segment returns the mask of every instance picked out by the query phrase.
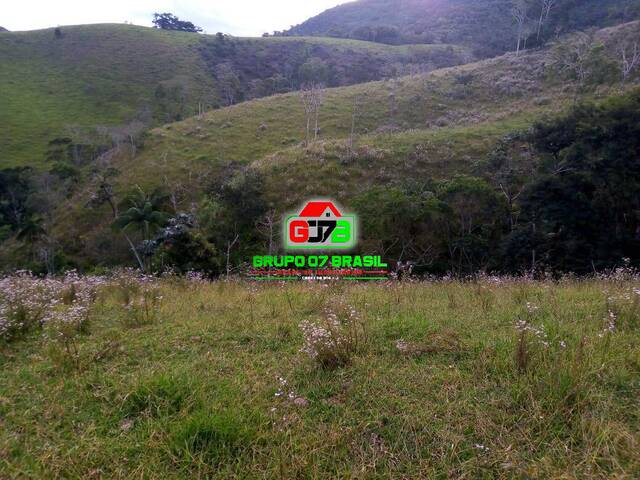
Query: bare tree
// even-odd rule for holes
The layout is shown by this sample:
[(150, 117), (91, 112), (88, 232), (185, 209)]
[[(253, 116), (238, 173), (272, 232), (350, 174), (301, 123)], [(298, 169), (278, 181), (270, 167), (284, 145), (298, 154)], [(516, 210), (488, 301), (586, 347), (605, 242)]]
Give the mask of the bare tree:
[(315, 89), (315, 93), (312, 97), (312, 100), (314, 108), (315, 117), (314, 136), (314, 141), (317, 141), (319, 130), (319, 115), (320, 107), (323, 102), (323, 90), (318, 87)]
[(362, 104), (362, 100), (360, 95), (355, 95), (353, 99), (352, 106), (351, 125), (351, 129), (349, 141), (349, 152), (352, 153), (353, 149), (356, 127), (356, 123), (357, 119), (360, 114)]
[(512, 5), (511, 13), (516, 23), (517, 27), (517, 42), (516, 55), (519, 55), (523, 41), (524, 31), (524, 26), (527, 20), (527, 4), (526, 0), (513, 0)]
[[(93, 190), (89, 200), (86, 205), (91, 208), (95, 208), (105, 203), (109, 205), (112, 211), (114, 221), (119, 217), (118, 204), (117, 198), (114, 192), (113, 185), (111, 179), (119, 175), (119, 171), (114, 168), (110, 167), (102, 171), (95, 172), (92, 181), (92, 186)], [(127, 233), (123, 229), (122, 233), (135, 257), (140, 269), (144, 271), (144, 263), (137, 249)]]
[(230, 276), (232, 267), (231, 266), (231, 252), (234, 246), (235, 246), (239, 239), (239, 234), (235, 234), (235, 236), (233, 240), (228, 240), (227, 242), (226, 255), (226, 278), (228, 279)]
[(275, 210), (272, 209), (265, 214), (257, 223), (257, 228), (260, 233), (267, 238), (268, 242), (268, 254), (272, 256), (275, 252), (275, 242), (277, 231), (278, 218)]
[(631, 74), (640, 64), (640, 52), (639, 47), (637, 41), (632, 46), (627, 44), (623, 45), (619, 48), (621, 59), (621, 70), (623, 78), (623, 84)]
[(92, 189), (87, 206), (92, 207), (98, 207), (106, 202), (111, 209), (114, 220), (119, 215), (117, 198), (115, 194), (112, 182), (112, 178), (116, 177), (120, 173), (117, 169), (111, 167), (94, 172), (92, 180)]
[(308, 146), (310, 138), (310, 128), (312, 119), (315, 119), (315, 125), (314, 140), (317, 140), (319, 129), (319, 112), (323, 99), (323, 91), (320, 85), (313, 84), (309, 84), (302, 89), (300, 93), (304, 108), (305, 114), (306, 126), (305, 145)]
[(310, 90), (302, 89), (300, 93), (301, 99), (304, 107), (306, 127), (305, 134), (305, 146), (308, 146), (309, 142), (310, 123), (313, 112), (313, 104), (311, 100), (311, 95)]
[(576, 93), (583, 87), (593, 72), (594, 32), (578, 32), (569, 40), (560, 44), (553, 50), (552, 57), (552, 61), (555, 68), (562, 73), (567, 73), (574, 77), (578, 82)]
[(230, 106), (234, 104), (240, 89), (240, 81), (233, 67), (227, 63), (222, 63), (215, 66), (215, 75), (218, 82), (218, 89), (224, 101), (226, 106)]
[(168, 198), (173, 210), (175, 214), (179, 213), (181, 209), (180, 206), (184, 200), (187, 196), (189, 190), (187, 186), (183, 183), (179, 181), (170, 181), (168, 176), (165, 174), (163, 177), (163, 182), (164, 186), (168, 193)]
[(543, 27), (550, 15), (551, 11), (555, 4), (556, 4), (557, 0), (539, 0), (541, 11), (540, 16), (538, 21), (537, 32), (537, 40), (539, 40), (541, 33)]
[(398, 83), (396, 79), (391, 79), (388, 83), (389, 88), (388, 101), (389, 114), (390, 118), (395, 118), (398, 112), (397, 91), (398, 87)]

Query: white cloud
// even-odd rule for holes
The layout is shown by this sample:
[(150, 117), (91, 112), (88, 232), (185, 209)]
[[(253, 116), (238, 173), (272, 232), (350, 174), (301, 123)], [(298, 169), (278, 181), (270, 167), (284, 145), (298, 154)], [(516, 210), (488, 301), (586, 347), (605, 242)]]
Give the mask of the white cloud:
[(265, 32), (285, 29), (338, 4), (344, 3), (348, 0), (153, 0), (109, 0), (104, 2), (92, 0), (24, 0), (7, 2), (4, 6), (0, 25), (12, 31), (46, 28), (54, 26), (93, 23), (122, 23), (126, 21), (139, 25), (150, 26), (153, 12), (170, 12), (185, 20), (189, 20), (202, 27), (209, 33), (220, 31), (238, 36), (258, 36)]

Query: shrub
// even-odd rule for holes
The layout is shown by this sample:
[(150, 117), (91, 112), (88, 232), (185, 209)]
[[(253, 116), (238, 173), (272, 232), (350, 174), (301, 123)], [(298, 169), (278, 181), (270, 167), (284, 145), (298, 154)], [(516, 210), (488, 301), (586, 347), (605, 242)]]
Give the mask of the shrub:
[(147, 275), (141, 274), (133, 270), (124, 270), (117, 272), (115, 278), (115, 282), (117, 286), (117, 294), (124, 309), (123, 324), (128, 327), (138, 327), (154, 323), (157, 318), (157, 314), (162, 298), (159, 284), (157, 278)]
[(39, 278), (28, 272), (18, 272), (13, 275), (0, 278), (0, 339), (10, 341), (33, 329), (46, 325), (54, 332), (59, 330), (63, 337), (68, 332), (79, 332), (86, 326), (91, 306), (96, 299), (98, 288), (105, 283), (105, 278), (88, 276), (80, 277), (73, 271), (62, 278)]
[(14, 275), (0, 279), (0, 337), (8, 341), (18, 337), (32, 329), (41, 326), (50, 307), (55, 301), (61, 287), (58, 282), (46, 279), (40, 279), (34, 276), (29, 272), (18, 272)]
[(325, 316), (319, 321), (305, 321), (300, 324), (304, 339), (304, 344), (301, 351), (323, 368), (336, 368), (349, 364), (353, 356), (367, 339), (364, 325), (354, 307), (348, 304), (340, 298), (333, 306), (327, 308)]

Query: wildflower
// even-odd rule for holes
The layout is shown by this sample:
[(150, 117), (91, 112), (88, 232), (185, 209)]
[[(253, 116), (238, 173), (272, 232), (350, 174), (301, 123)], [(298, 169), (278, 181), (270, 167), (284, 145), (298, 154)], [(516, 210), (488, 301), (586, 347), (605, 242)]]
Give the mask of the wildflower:
[(396, 348), (402, 353), (408, 353), (409, 349), (409, 345), (404, 339), (400, 339), (396, 341)]
[(191, 270), (187, 272), (186, 271), (185, 278), (189, 283), (198, 284), (202, 284), (207, 282), (205, 275), (201, 272)]
[(279, 386), (278, 390), (274, 394), (275, 397), (285, 397), (291, 400), (297, 396), (294, 390), (290, 388), (288, 382), (284, 377), (278, 376), (277, 379)]
[(342, 300), (337, 300), (334, 306), (327, 309), (323, 319), (316, 321), (305, 320), (299, 324), (303, 334), (304, 342), (300, 351), (324, 367), (335, 367), (343, 365), (349, 362), (352, 355), (357, 348), (359, 339), (363, 336), (363, 327), (356, 309)]
[(536, 326), (532, 324), (525, 320), (518, 320), (515, 326), (516, 330), (521, 333), (525, 332), (529, 332), (533, 334), (538, 340), (541, 345), (548, 347), (549, 345), (547, 334), (543, 326)]
[(606, 330), (611, 333), (613, 333), (616, 329), (616, 324), (617, 316), (613, 311), (609, 310), (608, 315), (608, 322)]

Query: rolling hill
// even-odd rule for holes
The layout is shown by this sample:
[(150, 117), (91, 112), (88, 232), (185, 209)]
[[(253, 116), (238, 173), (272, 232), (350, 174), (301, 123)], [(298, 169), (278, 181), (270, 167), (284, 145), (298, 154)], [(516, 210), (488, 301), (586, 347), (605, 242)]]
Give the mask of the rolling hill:
[(190, 34), (126, 25), (105, 24), (0, 34), (0, 120), (4, 134), (0, 140), (0, 166), (43, 165), (51, 140), (68, 137), (81, 144), (96, 143), (96, 136), (106, 137), (102, 142), (118, 141), (131, 135), (139, 135), (146, 127), (183, 119), (202, 111), (247, 99), (294, 90), (307, 80), (315, 80), (315, 75), (330, 87), (369, 81), (413, 71), (426, 71), (445, 66), (465, 63), (473, 58), (464, 48), (449, 46), (408, 46), (394, 47), (359, 41), (333, 39), (281, 38), (248, 39)]
[[(517, 28), (511, 16), (511, 0), (359, 0), (338, 6), (310, 19), (286, 32), (287, 35), (313, 35), (363, 39), (393, 44), (414, 43), (448, 43), (469, 46), (478, 55), (484, 57), (491, 56), (515, 49)], [(541, 34), (541, 39), (550, 38), (558, 34), (593, 27), (602, 27), (640, 18), (640, 0), (558, 0), (555, 4)], [(528, 20), (524, 23), (525, 32), (530, 38), (530, 44), (537, 43), (537, 22), (540, 12), (539, 2), (529, 2)]]
[[(370, 205), (375, 204), (378, 187), (420, 192), (467, 174), (485, 186), (490, 180), (486, 163), (497, 148), (510, 148), (516, 163), (531, 160), (530, 146), (518, 140), (535, 122), (560, 115), (581, 100), (599, 100), (623, 94), (637, 86), (638, 70), (622, 79), (619, 48), (640, 42), (638, 21), (604, 29), (566, 35), (544, 47), (473, 62), (468, 48), (443, 44), (393, 46), (350, 39), (302, 37), (232, 38), (222, 35), (206, 36), (119, 25), (69, 27), (32, 32), (0, 34), (1, 81), (0, 118), (7, 134), (0, 139), (0, 194), (4, 200), (0, 205), (0, 264), (17, 267), (27, 263), (42, 268), (45, 254), (48, 271), (63, 265), (85, 268), (131, 263), (131, 242), (114, 227), (114, 220), (142, 199), (152, 199), (168, 215), (187, 215), (197, 243), (186, 248), (180, 258), (195, 250), (219, 263), (203, 267), (218, 272), (227, 235), (240, 224), (249, 237), (241, 240), (243, 248), (259, 248), (263, 239), (256, 238), (257, 214), (267, 208), (276, 216), (293, 209), (308, 196), (329, 196), (345, 204), (357, 204), (371, 194)], [(336, 86), (301, 92), (293, 91), (305, 82)], [(136, 230), (131, 237), (136, 242), (153, 240)], [(244, 261), (244, 251), (236, 251), (234, 261)], [(38, 167), (33, 171), (5, 167)]]
[[(228, 181), (241, 168), (248, 168), (264, 181), (262, 193), (272, 207), (281, 212), (294, 208), (309, 195), (329, 196), (347, 203), (360, 193), (378, 185), (392, 185), (412, 180), (443, 179), (476, 172), (478, 163), (488, 155), (502, 137), (529, 128), (534, 121), (566, 110), (575, 103), (579, 86), (575, 80), (552, 75), (551, 66), (553, 52), (539, 49), (520, 56), (509, 54), (497, 58), (402, 78), (326, 90), (319, 114), (320, 139), (307, 146), (304, 142), (305, 113), (299, 94), (290, 93), (259, 99), (211, 112), (152, 130), (145, 139), (144, 147), (135, 154), (124, 148), (100, 168), (118, 171), (112, 182), (116, 197), (121, 199), (138, 186), (148, 193), (160, 187), (174, 192), (178, 210), (189, 209), (214, 183)], [(63, 209), (57, 223), (63, 226), (68, 250), (84, 256), (90, 251), (90, 264), (113, 254), (113, 245), (122, 242), (109, 228), (111, 214), (107, 205), (97, 208), (86, 208), (95, 192), (95, 184), (88, 184)], [(638, 38), (638, 22), (599, 31), (595, 38), (611, 56), (622, 39)], [(621, 92), (614, 63), (606, 63), (608, 75), (580, 94), (579, 98), (604, 98)], [(348, 148), (355, 104), (359, 105), (355, 126), (355, 148)], [(622, 91), (633, 87), (634, 82), (629, 82)], [(126, 255), (126, 245), (121, 243), (121, 252)]]

